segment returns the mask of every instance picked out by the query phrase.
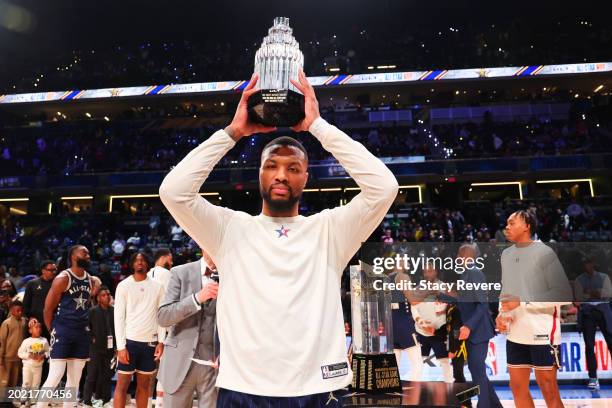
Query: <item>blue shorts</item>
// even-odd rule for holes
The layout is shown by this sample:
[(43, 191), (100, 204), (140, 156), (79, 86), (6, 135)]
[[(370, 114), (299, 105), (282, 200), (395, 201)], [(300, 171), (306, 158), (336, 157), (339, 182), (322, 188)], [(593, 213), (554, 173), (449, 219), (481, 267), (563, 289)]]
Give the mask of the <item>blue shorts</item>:
[(559, 352), (559, 346), (555, 346), (547, 344), (543, 345), (528, 345), (516, 343), (507, 340), (506, 346), (507, 360), (507, 366), (511, 368), (530, 368), (544, 370), (550, 370), (556, 367), (560, 367)]
[(394, 342), (393, 347), (395, 349), (404, 349), (412, 347), (418, 344), (417, 341), (414, 321), (410, 311), (409, 304), (403, 302), (397, 304), (397, 309), (392, 303), (392, 316), (393, 338)]
[(127, 340), (125, 345), (129, 355), (129, 363), (127, 364), (118, 363), (117, 368), (117, 372), (123, 374), (132, 374), (135, 372), (143, 374), (153, 374), (157, 371), (157, 366), (154, 358), (154, 354), (157, 343), (155, 342), (150, 343)]
[(74, 329), (57, 324), (55, 324), (51, 333), (50, 350), (50, 358), (57, 360), (66, 360), (71, 359), (88, 360), (89, 358), (90, 340), (90, 333), (88, 328)]
[(343, 407), (343, 399), (342, 395), (344, 391), (337, 391), (294, 397), (271, 397), (248, 394), (220, 388), (218, 391), (217, 404), (217, 408), (260, 408), (264, 407), (287, 408), (317, 408), (321, 407), (328, 408), (339, 408)]
[(421, 346), (421, 355), (424, 357), (428, 357), (433, 349), (436, 359), (448, 358), (448, 352), (446, 342), (446, 327), (443, 325), (441, 329), (436, 330), (432, 336), (424, 336), (417, 332), (417, 338)]

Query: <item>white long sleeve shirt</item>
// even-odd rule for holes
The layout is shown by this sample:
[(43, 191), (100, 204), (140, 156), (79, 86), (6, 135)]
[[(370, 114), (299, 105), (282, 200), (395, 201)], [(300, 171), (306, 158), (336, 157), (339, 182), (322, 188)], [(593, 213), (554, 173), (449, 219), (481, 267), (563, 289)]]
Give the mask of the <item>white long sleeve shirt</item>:
[(42, 367), (44, 361), (37, 361), (30, 358), (30, 353), (35, 354), (41, 354), (45, 356), (46, 359), (49, 356), (50, 348), (49, 344), (46, 338), (42, 337), (37, 338), (29, 337), (24, 339), (18, 350), (18, 357), (22, 360), (25, 367)]
[(169, 283), (170, 277), (171, 272), (167, 269), (161, 266), (156, 266), (150, 270), (146, 275), (150, 278), (161, 285), (162, 285), (164, 292), (166, 291)]
[[(163, 287), (163, 293), (162, 297), (165, 296), (166, 291), (170, 280), (171, 271), (161, 266), (156, 266), (147, 273), (147, 276), (158, 283)], [(167, 333), (167, 329), (160, 326), (159, 331), (161, 335), (158, 339), (158, 341), (162, 342), (165, 340)]]
[(361, 192), (349, 204), (306, 217), (302, 216), (275, 218), (261, 214), (256, 216), (213, 205), (198, 194), (201, 186), (217, 162), (234, 146), (235, 142), (221, 129), (187, 155), (165, 178), (160, 188), (160, 197), (173, 217), (195, 241), (211, 255), (220, 272), (220, 284), (217, 302), (217, 319), (220, 341), (220, 365), (216, 385), (221, 388), (257, 395), (274, 396), (299, 396), (338, 390), (352, 381), (352, 372), (348, 364), (340, 292), (340, 278), (347, 263), (382, 220), (397, 195), (398, 184), (390, 170), (363, 146), (319, 117), (309, 130), (340, 163), (361, 187)]
[(141, 281), (135, 281), (133, 275), (120, 282), (116, 288), (114, 310), (114, 321), (117, 350), (125, 349), (127, 339), (140, 342), (155, 342), (164, 338), (165, 330), (157, 323), (157, 311), (163, 300), (164, 291), (163, 286), (148, 277)]
[(535, 241), (524, 247), (510, 246), (502, 252), (501, 262), (502, 268), (502, 293), (518, 297), (521, 301), (520, 306), (510, 312), (511, 322), (509, 326), (507, 337), (510, 341), (521, 344), (534, 345), (550, 344), (559, 345), (561, 340), (560, 313), (560, 307), (572, 302), (572, 290), (559, 259), (553, 250), (540, 241)]

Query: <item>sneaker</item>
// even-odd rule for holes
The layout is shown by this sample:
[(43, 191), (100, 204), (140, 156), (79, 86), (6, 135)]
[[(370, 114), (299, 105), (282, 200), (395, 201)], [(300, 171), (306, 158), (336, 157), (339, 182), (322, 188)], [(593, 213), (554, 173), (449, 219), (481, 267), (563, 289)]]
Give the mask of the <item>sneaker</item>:
[(597, 378), (590, 378), (588, 384), (588, 388), (596, 390), (599, 390), (600, 388), (599, 382)]

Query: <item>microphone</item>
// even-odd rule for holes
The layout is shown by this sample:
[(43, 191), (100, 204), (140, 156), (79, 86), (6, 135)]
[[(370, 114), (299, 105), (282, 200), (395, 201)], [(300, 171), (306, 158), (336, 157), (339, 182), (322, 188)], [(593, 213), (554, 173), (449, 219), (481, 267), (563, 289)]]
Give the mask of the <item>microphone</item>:
[[(210, 276), (208, 277), (215, 282), (219, 283), (219, 274), (217, 270), (213, 270), (215, 271), (212, 271)], [(212, 299), (208, 299), (205, 303), (207, 306), (211, 304)]]

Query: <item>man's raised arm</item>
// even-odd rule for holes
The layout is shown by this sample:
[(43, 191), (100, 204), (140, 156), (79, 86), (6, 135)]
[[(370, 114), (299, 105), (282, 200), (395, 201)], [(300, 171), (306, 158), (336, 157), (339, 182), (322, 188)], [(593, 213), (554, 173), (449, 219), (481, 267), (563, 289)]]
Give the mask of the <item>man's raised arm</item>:
[(366, 240), (381, 222), (397, 196), (398, 190), (398, 183), (394, 175), (383, 162), (371, 153), (360, 143), (354, 140), (346, 134), (320, 117), (316, 98), (313, 87), (309, 84), (303, 72), (299, 73), (299, 82), (291, 81), (305, 95), (305, 119), (293, 129), (297, 131), (308, 131), (320, 141), (323, 147), (333, 155), (360, 187), (361, 191), (349, 204), (333, 209), (330, 217), (334, 227), (334, 235), (338, 264), (342, 269), (357, 250), (362, 242)]
[(212, 255), (216, 254), (219, 249), (225, 225), (234, 211), (223, 207), (215, 206), (199, 195), (200, 188), (214, 167), (219, 161), (236, 143), (241, 138), (257, 132), (268, 132), (276, 129), (247, 123), (247, 98), (257, 90), (255, 86), (258, 78), (254, 75), (242, 95), (234, 120), (226, 129), (218, 131), (188, 154), (164, 179), (159, 190), (161, 200), (175, 220), (201, 247), (205, 248)]

